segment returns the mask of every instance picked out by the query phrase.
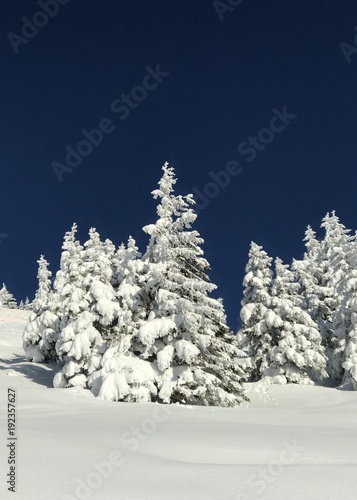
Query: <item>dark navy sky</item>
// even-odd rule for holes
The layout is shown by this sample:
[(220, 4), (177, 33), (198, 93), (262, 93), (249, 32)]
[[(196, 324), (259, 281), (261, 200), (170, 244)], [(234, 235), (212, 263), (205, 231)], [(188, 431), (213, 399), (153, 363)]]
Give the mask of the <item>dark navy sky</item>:
[[(150, 196), (161, 175), (161, 166), (166, 160), (177, 170), (177, 193), (199, 192), (212, 197), (200, 211), (196, 226), (205, 241), (205, 254), (212, 267), (211, 277), (224, 299), (230, 325), (237, 328), (244, 270), (251, 239), (262, 245), (272, 257), (278, 255), (286, 261), (303, 256), (303, 234), (308, 223), (317, 229), (323, 216), (334, 208), (346, 226), (357, 229), (356, 187), (357, 183), (357, 49), (354, 43), (357, 9), (356, 1), (244, 1), (239, 3), (186, 0), (175, 1), (63, 0), (57, 8), (51, 1), (52, 16), (47, 21), (39, 2), (27, 0), (2, 1), (0, 8), (0, 101), (1, 111), (0, 162), (1, 168), (0, 277), (19, 300), (35, 294), (37, 259), (42, 252), (50, 262), (52, 271), (57, 271), (63, 235), (77, 221), (82, 242), (91, 226), (118, 245), (132, 233), (143, 251), (148, 240), (141, 227), (156, 220), (155, 203)], [(55, 161), (65, 164), (66, 146), (89, 153), (81, 131), (98, 128), (100, 123), (107, 132), (98, 146), (59, 181), (51, 165)], [(224, 171), (228, 163), (231, 173), (224, 176), (226, 187), (214, 187), (210, 172)], [(288, 124), (272, 118), (284, 110), (291, 118)], [(118, 101), (122, 94), (130, 94), (127, 104)], [(164, 75), (147, 76), (158, 67)], [(45, 27), (31, 27), (32, 21)], [(346, 44), (344, 55), (339, 44)]]

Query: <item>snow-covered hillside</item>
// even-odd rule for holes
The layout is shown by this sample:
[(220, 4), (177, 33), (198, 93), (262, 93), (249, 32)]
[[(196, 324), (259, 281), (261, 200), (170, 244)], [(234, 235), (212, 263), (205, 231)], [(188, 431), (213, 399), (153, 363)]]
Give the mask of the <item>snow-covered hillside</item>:
[[(117, 403), (96, 399), (87, 389), (52, 389), (54, 366), (26, 362), (22, 348), (22, 331), (29, 313), (25, 311), (0, 309), (0, 392), (1, 456), (0, 497), (27, 500), (91, 499), (96, 500), (139, 499), (172, 500), (192, 499), (263, 500), (311, 499), (318, 500), (355, 499), (357, 494), (357, 393), (321, 387), (288, 385), (263, 388), (249, 383), (246, 387), (252, 403), (234, 409), (169, 405)], [(8, 386), (17, 390), (16, 496), (7, 491), (7, 426), (6, 403)]]

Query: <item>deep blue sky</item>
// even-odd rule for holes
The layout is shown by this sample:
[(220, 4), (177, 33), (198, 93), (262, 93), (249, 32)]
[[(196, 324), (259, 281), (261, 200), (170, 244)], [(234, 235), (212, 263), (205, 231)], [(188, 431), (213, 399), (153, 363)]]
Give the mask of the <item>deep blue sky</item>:
[[(352, 51), (349, 64), (339, 47), (342, 41), (354, 46), (357, 1), (242, 1), (240, 5), (224, 12), (221, 20), (211, 1), (197, 0), (164, 1), (71, 0), (26, 43), (19, 42), (17, 55), (7, 36), (10, 31), (20, 36), (25, 16), (29, 21), (41, 9), (37, 1), (15, 0), (0, 5), (1, 129), (0, 137), (1, 201), (0, 234), (9, 234), (0, 240), (0, 277), (19, 300), (35, 294), (37, 259), (42, 252), (57, 271), (63, 236), (75, 220), (80, 227), (79, 236), (84, 242), (91, 226), (118, 245), (132, 233), (143, 251), (148, 240), (141, 227), (156, 220), (155, 204), (149, 192), (157, 186), (164, 160), (174, 166), (178, 177), (177, 192), (182, 194), (207, 188), (209, 173), (224, 170), (229, 159), (238, 161), (243, 170), (200, 211), (196, 226), (205, 241), (205, 253), (212, 266), (211, 277), (223, 296), (231, 328), (237, 328), (244, 271), (251, 239), (262, 245), (271, 256), (279, 256), (288, 262), (303, 255), (303, 234), (308, 223), (317, 229), (325, 213), (334, 209), (348, 228), (357, 229), (356, 187), (357, 183), (357, 53)], [(91, 130), (104, 118), (111, 119), (115, 128), (73, 172), (63, 174), (63, 182), (59, 182), (50, 163), (54, 161), (64, 163), (67, 145), (76, 148), (84, 129)], [(110, 109), (113, 101), (142, 83), (148, 65), (155, 70), (157, 63), (168, 74), (124, 120)], [(250, 155), (238, 152), (239, 145), (269, 125), (275, 108), (281, 112), (286, 105), (287, 113), (297, 115), (284, 130), (271, 136), (266, 130), (261, 137), (271, 141), (249, 164)]]

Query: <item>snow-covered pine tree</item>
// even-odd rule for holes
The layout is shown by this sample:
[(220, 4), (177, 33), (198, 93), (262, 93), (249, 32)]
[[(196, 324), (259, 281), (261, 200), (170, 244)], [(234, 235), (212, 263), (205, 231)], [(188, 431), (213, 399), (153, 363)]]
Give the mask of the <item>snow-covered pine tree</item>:
[[(144, 282), (146, 274), (147, 264), (143, 262), (141, 254), (134, 239), (130, 236), (128, 240), (127, 246), (121, 260), (120, 267), (121, 280), (116, 294), (119, 299), (121, 310), (121, 333), (127, 334), (132, 337), (145, 320), (147, 316), (147, 296), (144, 292)], [(135, 346), (133, 343), (133, 351), (135, 351)]]
[(332, 324), (334, 312), (333, 303), (334, 289), (330, 281), (330, 264), (322, 246), (322, 243), (316, 239), (316, 233), (309, 225), (306, 231), (304, 240), (306, 248), (303, 259), (299, 260), (294, 259), (292, 265), (292, 270), (299, 285), (299, 293), (303, 299), (302, 304), (303, 309), (307, 312), (318, 326), (319, 331), (323, 339), (327, 339), (331, 337), (332, 333)]
[[(83, 300), (83, 270), (82, 266), (83, 256), (83, 247), (76, 238), (77, 226), (74, 222), (70, 231), (65, 233), (62, 250), (59, 269), (56, 274), (53, 285), (54, 293), (54, 306), (61, 320), (60, 327), (62, 331), (70, 319), (72, 314), (78, 312), (79, 308), (78, 306), (79, 298)], [(83, 309), (87, 308), (85, 302), (81, 307)]]
[(241, 329), (237, 332), (237, 346), (246, 354), (246, 358), (240, 356), (237, 360), (238, 364), (244, 368), (248, 377), (252, 380), (257, 380), (261, 378), (261, 375), (268, 366), (267, 356), (269, 355), (272, 344), (272, 339), (266, 327), (264, 319), (266, 314), (269, 309), (271, 300), (271, 290), (273, 274), (271, 268), (272, 258), (268, 256), (261, 246), (257, 245), (255, 242), (251, 242), (248, 262), (245, 269), (246, 273), (243, 282), (244, 291), (240, 314), (242, 325)]
[(27, 359), (34, 362), (51, 362), (58, 359), (55, 348), (56, 343), (59, 331), (59, 317), (52, 311), (53, 303), (53, 299), (51, 287), (51, 273), (48, 268), (48, 263), (42, 254), (38, 262), (38, 288), (32, 306), (32, 310), (23, 333), (23, 346)]
[[(130, 285), (129, 292), (134, 291), (134, 304), (129, 302), (130, 313), (135, 315), (130, 354), (117, 347), (107, 351), (103, 357), (102, 383), (98, 396), (109, 399), (131, 401), (161, 401), (167, 403), (183, 402), (188, 404), (233, 406), (246, 399), (241, 386), (241, 371), (234, 361), (237, 350), (233, 343), (233, 336), (227, 325), (222, 302), (208, 295), (217, 287), (209, 282), (206, 272), (209, 268), (200, 246), (203, 242), (197, 231), (190, 230), (197, 216), (190, 207), (194, 202), (192, 196), (175, 196), (172, 189), (175, 183), (174, 170), (165, 163), (158, 189), (153, 190), (154, 199), (161, 199), (157, 209), (158, 221), (142, 229), (151, 236), (146, 253), (138, 264), (137, 259), (129, 260), (134, 268), (134, 273), (125, 274), (125, 265), (123, 271), (124, 277), (119, 294), (123, 292), (122, 305), (128, 299), (127, 288), (134, 276), (134, 289)], [(128, 249), (136, 254), (136, 249), (129, 242)], [(125, 260), (125, 253), (122, 249), (121, 258)]]
[[(327, 372), (331, 378), (340, 381), (343, 374), (343, 349), (341, 345), (341, 328), (338, 324), (340, 316), (336, 316), (342, 299), (338, 290), (343, 288), (343, 278), (348, 275), (350, 267), (348, 260), (351, 246), (355, 240), (356, 236), (350, 236), (350, 231), (339, 220), (334, 211), (325, 215), (320, 226), (325, 229), (324, 239), (320, 242), (316, 240), (314, 233), (309, 226), (304, 238), (307, 250), (302, 261), (294, 261), (293, 268), (296, 278), (300, 284), (300, 293), (304, 299), (304, 308), (318, 325), (328, 359)], [(339, 329), (339, 334), (336, 334), (336, 329)]]
[(141, 358), (151, 361), (158, 372), (158, 399), (168, 403), (182, 402), (187, 404), (233, 406), (240, 403), (245, 399), (241, 385), (242, 371), (234, 362), (237, 350), (233, 342), (234, 338), (227, 325), (222, 301), (213, 298), (209, 295), (217, 287), (208, 280), (207, 271), (211, 268), (203, 255), (202, 245), (203, 241), (198, 232), (190, 228), (197, 217), (192, 208), (194, 201), (192, 195), (182, 196), (173, 194), (176, 181), (174, 169), (165, 163), (163, 167), (163, 175), (159, 183), (159, 188), (152, 192), (154, 199), (160, 200), (157, 210), (158, 218), (155, 224), (146, 225), (143, 229), (151, 238), (143, 259), (148, 265), (146, 288), (149, 306), (147, 322), (139, 328), (138, 339), (141, 345)]
[(121, 400), (133, 402), (150, 401), (157, 397), (157, 389), (155, 383), (156, 373), (149, 362), (139, 359), (137, 332), (147, 317), (148, 299), (143, 287), (147, 265), (142, 260), (134, 239), (130, 236), (126, 247), (123, 243), (114, 255), (114, 277), (113, 282), (116, 295), (120, 308), (117, 323), (105, 337), (108, 347), (102, 358), (100, 368), (91, 374), (88, 380), (88, 385), (94, 394), (104, 399)]
[(13, 309), (17, 308), (17, 304), (15, 299), (13, 295), (8, 291), (6, 286), (3, 282), (3, 286), (0, 290), (0, 307), (9, 308), (9, 309)]
[(119, 312), (119, 305), (115, 295), (115, 291), (112, 285), (113, 275), (113, 270), (112, 263), (114, 255), (114, 246), (110, 240), (106, 240), (103, 244), (100, 239), (100, 234), (92, 227), (89, 232), (89, 240), (84, 244), (85, 250), (83, 256), (83, 273), (84, 275), (83, 286), (89, 294), (90, 307), (90, 311), (96, 315), (95, 326), (102, 336), (106, 337), (110, 336), (110, 331), (117, 323)]
[(54, 282), (54, 308), (60, 319), (59, 336), (56, 345), (56, 352), (63, 365), (62, 369), (55, 375), (53, 383), (55, 388), (73, 385), (86, 385), (86, 376), (81, 372), (84, 364), (83, 356), (88, 357), (97, 338), (98, 333), (92, 326), (93, 317), (89, 311), (89, 305), (83, 285), (83, 247), (76, 238), (77, 225), (73, 224), (71, 230), (65, 234), (60, 263), (60, 267), (56, 274)]
[[(327, 261), (326, 270), (326, 282), (333, 290), (332, 296), (325, 300), (329, 311), (329, 315), (326, 328), (327, 334), (324, 339), (327, 355), (329, 359), (328, 371), (331, 378), (340, 381), (343, 374), (343, 356), (341, 350), (341, 335), (344, 340), (346, 332), (343, 334), (337, 323), (338, 319), (336, 316), (343, 297), (344, 280), (350, 273), (352, 263), (350, 258), (352, 246), (355, 246), (356, 238), (348, 233), (352, 232), (343, 225), (333, 211), (330, 216), (329, 212), (324, 218), (321, 225), (325, 230), (325, 236), (321, 243), (323, 257)], [(335, 333), (338, 327), (339, 333)]]
[[(135, 367), (143, 364), (133, 356), (132, 340), (133, 334), (138, 328), (137, 324), (142, 315), (142, 301), (140, 295), (139, 276), (141, 272), (141, 256), (133, 238), (129, 237), (127, 248), (122, 244), (116, 253), (107, 239), (103, 246), (104, 255), (101, 260), (106, 263), (102, 269), (112, 272), (102, 273), (101, 279), (95, 278), (91, 285), (90, 289), (93, 300), (92, 312), (96, 314), (98, 318), (94, 324), (103, 337), (103, 342), (94, 346), (87, 369), (88, 377), (87, 384), (94, 394), (111, 399), (118, 399), (109, 397), (109, 387), (111, 378), (122, 381), (120, 394), (123, 395), (123, 379), (126, 387), (129, 382), (131, 388), (129, 400), (133, 401), (142, 400), (142, 392), (140, 388), (140, 383), (136, 382)], [(103, 380), (107, 381), (102, 389)], [(116, 369), (113, 375), (113, 365)], [(99, 261), (97, 256), (95, 261)]]
[(269, 309), (265, 314), (264, 321), (272, 341), (271, 349), (267, 358), (269, 366), (261, 374), (276, 383), (292, 382), (297, 383), (311, 383), (313, 378), (320, 380), (328, 376), (325, 370), (326, 361), (320, 335), (316, 324), (307, 312), (301, 308), (302, 300), (298, 293), (300, 285), (295, 281), (293, 272), (277, 257), (275, 263), (275, 276), (272, 287), (272, 296)]
[(341, 302), (336, 315), (334, 324), (336, 336), (336, 345), (333, 354), (332, 364), (334, 369), (335, 379), (346, 387), (350, 387), (357, 391), (357, 269), (352, 269), (348, 274), (340, 290), (343, 294)]
[(142, 291), (145, 274), (144, 270), (146, 267), (142, 261), (141, 255), (134, 239), (130, 235), (127, 245), (121, 244), (114, 256), (113, 263), (113, 285), (120, 304), (121, 312), (119, 327), (123, 333), (125, 331), (131, 335), (137, 328), (137, 322), (145, 318), (145, 314)]
[(80, 386), (86, 387), (88, 376), (99, 368), (102, 355), (107, 347), (103, 339), (104, 331), (112, 328), (117, 321), (119, 308), (111, 282), (112, 276), (111, 255), (112, 247), (108, 242), (103, 244), (98, 233), (92, 228), (89, 232), (89, 240), (85, 243), (84, 249), (76, 239), (77, 226), (74, 224), (70, 232), (66, 233), (63, 248), (60, 269), (56, 276), (55, 285), (60, 305), (61, 319), (60, 332), (56, 347), (58, 355), (64, 364), (62, 370), (55, 375), (54, 382), (54, 387)]
[(119, 303), (113, 286), (114, 276), (114, 270), (113, 261), (115, 253), (115, 245), (108, 239), (102, 242), (98, 233), (93, 227), (89, 232), (89, 239), (84, 245), (85, 250), (83, 255), (84, 271), (85, 279), (84, 277), (83, 285), (87, 293), (89, 304), (89, 310), (92, 314), (93, 326), (100, 334), (93, 346), (87, 360), (84, 373), (87, 377), (87, 384), (90, 389), (93, 384), (93, 374), (100, 368), (103, 355), (109, 347), (111, 339), (116, 337), (118, 330), (118, 321), (121, 316)]
[(354, 241), (349, 244), (344, 267), (344, 274), (336, 289), (336, 294), (338, 302), (338, 308), (334, 320), (335, 346), (332, 355), (332, 364), (334, 379), (345, 386), (357, 390), (357, 242)]

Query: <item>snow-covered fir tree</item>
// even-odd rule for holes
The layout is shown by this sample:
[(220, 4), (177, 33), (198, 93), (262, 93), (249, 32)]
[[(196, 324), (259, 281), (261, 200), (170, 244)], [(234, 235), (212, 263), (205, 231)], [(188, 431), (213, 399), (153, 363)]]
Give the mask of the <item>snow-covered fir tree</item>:
[(266, 313), (264, 319), (267, 331), (272, 341), (268, 357), (268, 367), (263, 371), (262, 375), (277, 383), (291, 382), (296, 383), (311, 383), (311, 378), (316, 378), (320, 380), (327, 377), (326, 368), (326, 359), (321, 341), (321, 337), (316, 324), (308, 313), (301, 308), (302, 300), (298, 293), (299, 285), (295, 280), (293, 272), (277, 257), (275, 263), (275, 276), (272, 287), (272, 296), (269, 309)]
[(299, 293), (303, 299), (302, 304), (303, 309), (307, 312), (318, 326), (319, 331), (326, 345), (333, 335), (332, 324), (335, 312), (334, 289), (330, 279), (330, 265), (321, 242), (316, 239), (316, 232), (308, 225), (304, 239), (306, 251), (302, 260), (293, 259), (292, 268), (296, 280), (299, 284)]
[(338, 302), (338, 306), (333, 325), (334, 326), (335, 344), (332, 354), (331, 364), (332, 364), (334, 379), (346, 387), (350, 387), (357, 391), (357, 244), (355, 240), (350, 243), (345, 256), (343, 277), (340, 280), (336, 288), (336, 294)]
[(151, 236), (146, 253), (142, 259), (146, 274), (140, 299), (147, 316), (131, 340), (138, 356), (133, 357), (131, 352), (123, 361), (123, 352), (114, 348), (103, 356), (102, 384), (98, 395), (111, 399), (174, 402), (204, 405), (234, 406), (245, 399), (240, 381), (242, 374), (240, 368), (233, 362), (237, 351), (233, 343), (233, 337), (227, 325), (222, 302), (209, 296), (216, 287), (209, 280), (206, 273), (209, 268), (200, 245), (204, 243), (197, 231), (191, 230), (191, 224), (196, 220), (196, 215), (190, 206), (194, 204), (192, 196), (174, 196), (173, 187), (176, 182), (173, 169), (166, 163), (163, 167), (164, 172), (157, 189), (153, 191), (154, 199), (161, 199), (157, 209), (158, 219), (156, 223), (144, 227), (144, 231)]
[[(353, 268), (351, 253), (352, 247), (355, 247), (356, 237), (349, 235), (351, 231), (344, 226), (334, 212), (328, 213), (324, 218), (321, 225), (325, 230), (325, 236), (321, 243), (323, 255), (327, 261), (326, 278), (329, 285), (333, 290), (333, 295), (328, 299), (327, 304), (330, 311), (330, 316), (328, 319), (328, 334), (325, 339), (326, 350), (330, 361), (328, 367), (330, 378), (340, 381), (343, 376), (343, 371), (342, 364), (344, 360), (341, 348), (341, 334), (343, 343), (347, 334), (347, 329), (343, 334), (337, 323), (338, 319), (336, 316), (342, 300), (344, 284), (345, 279)], [(335, 332), (338, 328), (339, 332)]]
[(120, 324), (121, 333), (133, 335), (143, 323), (146, 319), (148, 306), (147, 301), (147, 296), (144, 291), (145, 280), (147, 265), (142, 259), (142, 255), (139, 250), (134, 239), (130, 236), (126, 247), (120, 262), (120, 269), (121, 279), (116, 294), (119, 300), (121, 311), (121, 326)]
[(126, 333), (131, 335), (136, 331), (141, 320), (146, 319), (146, 307), (144, 303), (143, 287), (145, 278), (145, 268), (147, 267), (143, 262), (138, 248), (134, 239), (130, 235), (127, 245), (121, 244), (116, 253), (114, 258), (115, 280), (115, 285), (116, 295), (119, 301), (121, 309), (120, 324), (118, 325), (122, 333)]
[(54, 387), (81, 386), (86, 386), (88, 376), (94, 371), (99, 368), (102, 355), (105, 351), (106, 347), (103, 337), (104, 331), (112, 328), (118, 319), (119, 306), (111, 282), (112, 277), (111, 254), (111, 246), (109, 242), (103, 244), (97, 231), (92, 228), (89, 232), (89, 239), (83, 246), (76, 239), (77, 227), (75, 223), (70, 232), (66, 233), (64, 241), (59, 273), (58, 271), (54, 285), (57, 294), (58, 308), (61, 320), (60, 325), (60, 332), (56, 346), (57, 354), (64, 365), (54, 378)]
[(305, 236), (306, 251), (302, 260), (293, 262), (293, 270), (300, 285), (300, 293), (305, 301), (303, 307), (317, 324), (328, 358), (327, 371), (330, 377), (338, 382), (343, 377), (343, 344), (345, 340), (345, 336), (339, 323), (341, 316), (338, 312), (341, 304), (343, 283), (351, 268), (351, 264), (348, 258), (351, 248), (355, 241), (355, 237), (350, 235), (350, 231), (339, 220), (334, 211), (323, 218), (321, 226), (326, 231), (322, 242), (316, 240), (315, 234), (309, 226)]
[(93, 393), (105, 399), (122, 400), (134, 402), (149, 401), (157, 397), (157, 389), (155, 382), (157, 376), (150, 363), (139, 358), (137, 333), (141, 325), (146, 321), (148, 306), (147, 302), (148, 298), (144, 290), (144, 285), (146, 274), (147, 264), (143, 263), (140, 253), (134, 239), (130, 235), (127, 246), (121, 244), (114, 256), (113, 265), (113, 285), (120, 309), (117, 322), (110, 331), (106, 333), (104, 337), (107, 348), (101, 360), (100, 367), (90, 375), (87, 382)]
[[(107, 328), (101, 330), (105, 346), (104, 353), (96, 367), (97, 369), (92, 371), (87, 381), (88, 386), (96, 396), (100, 393), (102, 398), (118, 400), (126, 398), (131, 401), (147, 401), (146, 389), (141, 388), (141, 384), (148, 384), (143, 376), (148, 367), (133, 354), (135, 350), (134, 345), (135, 334), (145, 316), (141, 294), (140, 277), (142, 267), (141, 256), (134, 240), (130, 235), (127, 246), (122, 243), (113, 256), (112, 268), (113, 272), (111, 281), (118, 307), (116, 321)], [(111, 379), (116, 381), (112, 392)], [(102, 388), (104, 379), (106, 382)], [(127, 392), (123, 387), (128, 388)], [(150, 374), (153, 370), (149, 369)], [(117, 388), (119, 383), (120, 390)]]
[(8, 291), (6, 286), (3, 282), (3, 286), (0, 290), (0, 307), (4, 307), (6, 308), (13, 309), (17, 308), (17, 304), (15, 299), (13, 295)]
[(197, 216), (190, 206), (194, 205), (193, 196), (177, 196), (173, 194), (176, 181), (173, 169), (166, 163), (163, 167), (163, 175), (159, 183), (159, 188), (153, 191), (154, 199), (160, 200), (157, 210), (158, 218), (156, 223), (144, 227), (144, 231), (151, 236), (144, 260), (150, 264), (146, 288), (150, 301), (150, 310), (148, 320), (139, 330), (138, 337), (143, 347), (141, 356), (152, 361), (157, 365), (162, 381), (159, 385), (159, 398), (166, 402), (183, 402), (191, 404), (233, 406), (243, 400), (240, 381), (242, 374), (240, 369), (234, 363), (235, 350), (232, 333), (227, 326), (225, 312), (221, 301), (209, 296), (216, 286), (210, 282), (206, 272), (211, 268), (203, 255), (202, 245), (203, 241), (198, 232), (190, 229)]
[(323, 269), (323, 264), (321, 244), (316, 238), (316, 232), (308, 225), (303, 241), (305, 242), (306, 251), (302, 260), (293, 259), (292, 270), (294, 272), (296, 281), (300, 284), (299, 293), (304, 297), (304, 308), (315, 321), (319, 323), (321, 329), (328, 316), (328, 311), (327, 307), (324, 303), (324, 297), (332, 295), (333, 290), (323, 286), (323, 282), (325, 279), (326, 270)]
[(83, 261), (82, 271), (84, 276), (83, 283), (83, 287), (88, 294), (88, 298), (90, 302), (90, 310), (96, 317), (95, 326), (100, 332), (102, 336), (108, 336), (111, 329), (117, 322), (119, 311), (119, 307), (112, 284), (113, 276), (112, 262), (114, 255), (114, 246), (109, 239), (103, 243), (100, 239), (100, 236), (96, 230), (92, 228), (89, 232), (89, 240), (84, 244)]
[(55, 346), (58, 337), (59, 329), (59, 317), (52, 311), (53, 307), (53, 297), (51, 287), (51, 273), (48, 268), (48, 263), (42, 254), (38, 262), (38, 288), (32, 306), (32, 310), (23, 333), (23, 347), (28, 360), (36, 362), (48, 362), (55, 361), (57, 357)]
[(272, 339), (265, 323), (265, 316), (271, 304), (271, 291), (273, 275), (271, 268), (272, 258), (268, 256), (261, 246), (257, 245), (255, 242), (251, 242), (248, 262), (245, 269), (246, 273), (243, 282), (244, 291), (240, 314), (242, 325), (241, 329), (237, 332), (237, 346), (245, 353), (246, 357), (239, 356), (237, 362), (246, 370), (246, 376), (254, 380), (260, 379), (263, 372), (269, 365), (268, 358), (272, 344)]
[(344, 281), (342, 289), (343, 293), (343, 297), (335, 318), (336, 345), (333, 354), (332, 363), (334, 370), (336, 380), (346, 386), (352, 386), (353, 390), (357, 390), (357, 270), (350, 270), (348, 275)]
[(316, 325), (307, 312), (302, 309), (302, 299), (298, 292), (300, 288), (288, 266), (283, 264), (279, 257), (275, 261), (275, 275), (274, 279), (271, 267), (271, 259), (262, 248), (253, 242), (250, 249), (246, 273), (243, 284), (245, 288), (241, 312), (242, 327), (237, 336), (238, 346), (247, 354), (250, 364), (246, 362), (244, 358), (238, 360), (242, 366), (246, 366), (252, 380), (258, 380), (267, 376), (271, 382), (284, 383), (288, 382), (303, 383), (308, 383), (311, 377), (322, 378), (326, 376), (325, 367), (326, 363), (321, 342), (321, 338)]

